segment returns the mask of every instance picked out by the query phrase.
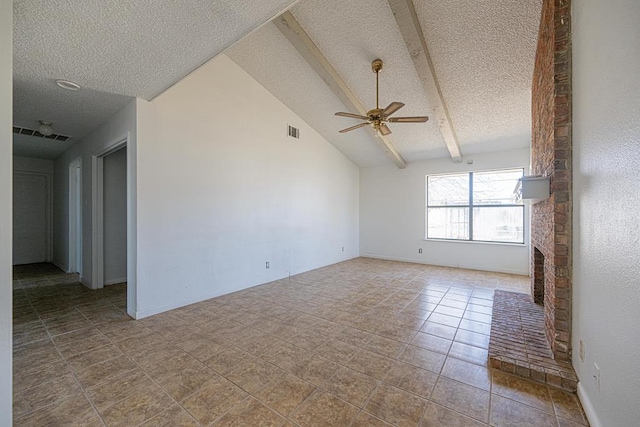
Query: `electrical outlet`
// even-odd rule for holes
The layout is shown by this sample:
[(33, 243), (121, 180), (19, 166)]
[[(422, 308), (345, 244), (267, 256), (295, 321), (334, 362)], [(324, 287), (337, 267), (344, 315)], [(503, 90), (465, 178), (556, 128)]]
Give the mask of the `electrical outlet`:
[(266, 264), (266, 269), (269, 269), (270, 267), (269, 261), (267, 261)]
[(342, 252), (344, 252), (344, 245), (342, 248)]
[(585, 351), (584, 344), (582, 340), (580, 340), (579, 351), (579, 355), (582, 362), (584, 362), (585, 356)]
[(422, 248), (419, 248), (418, 251), (419, 254), (422, 254)]
[(600, 378), (601, 380), (600, 373), (600, 369), (598, 365), (594, 362), (593, 364), (594, 368), (594, 372), (593, 377), (596, 383), (597, 390), (600, 391)]

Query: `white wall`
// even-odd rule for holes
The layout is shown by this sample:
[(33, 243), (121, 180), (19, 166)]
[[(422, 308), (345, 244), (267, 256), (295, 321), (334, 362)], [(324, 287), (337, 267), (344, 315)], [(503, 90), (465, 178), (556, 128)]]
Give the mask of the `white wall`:
[[(358, 256), (358, 168), (224, 54), (208, 63), (150, 103), (141, 103), (138, 112), (138, 307), (137, 318), (298, 273)], [(287, 137), (287, 123), (301, 128), (300, 140)], [(270, 270), (264, 267), (269, 260)]]
[(12, 14), (13, 1), (9, 0), (0, 0), (0, 426), (10, 426), (12, 422)]
[(13, 185), (14, 189), (13, 198), (13, 265), (41, 262), (48, 262), (52, 261), (51, 244), (52, 223), (51, 214), (53, 160), (17, 156), (13, 156)]
[[(136, 124), (136, 112), (138, 100), (133, 101), (107, 120), (100, 127), (59, 156), (54, 162), (54, 225), (53, 230), (54, 262), (66, 270), (68, 265), (69, 237), (69, 166), (77, 159), (81, 160), (82, 188), (82, 243), (83, 249), (82, 282), (88, 285), (92, 285), (92, 255), (93, 251), (92, 224), (93, 211), (92, 200), (93, 167), (94, 157), (103, 154), (110, 146), (127, 137), (127, 153), (128, 225), (129, 245), (135, 249), (135, 214), (136, 186), (135, 182)], [(128, 264), (127, 276), (129, 307), (135, 307), (135, 250), (127, 250)]]
[(127, 155), (126, 147), (104, 157), (103, 169), (104, 183), (104, 284), (125, 283), (127, 274)]
[[(529, 148), (510, 151), (469, 156), (461, 163), (454, 163), (448, 159), (411, 163), (403, 170), (391, 165), (360, 169), (360, 250), (361, 256), (430, 264), (529, 275), (529, 255), (528, 208), (526, 208), (526, 225), (525, 245), (514, 245), (425, 240), (425, 178), (427, 174), (476, 171), (517, 167), (525, 167), (525, 174), (529, 170), (530, 156)], [(418, 253), (419, 248), (423, 248), (423, 254)], [(473, 165), (466, 164), (472, 159)]]
[[(640, 208), (638, 169), (640, 156), (640, 3), (636, 0), (613, 0), (605, 2), (573, 0), (573, 135), (574, 183), (573, 290), (573, 348), (577, 350), (581, 339), (585, 346), (585, 361), (581, 361), (578, 350), (573, 352), (573, 363), (580, 379), (579, 394), (593, 426), (636, 426), (640, 425), (640, 295), (640, 228), (637, 221)], [(600, 388), (593, 378), (595, 361), (601, 369)]]

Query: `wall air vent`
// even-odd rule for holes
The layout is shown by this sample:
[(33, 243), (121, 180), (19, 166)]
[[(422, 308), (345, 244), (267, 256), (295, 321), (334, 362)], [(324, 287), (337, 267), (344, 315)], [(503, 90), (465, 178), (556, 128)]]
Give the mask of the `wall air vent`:
[(291, 137), (298, 139), (300, 138), (300, 130), (290, 125), (288, 125), (288, 136)]
[(13, 133), (16, 134), (31, 136), (42, 138), (59, 141), (64, 142), (70, 139), (72, 137), (57, 134), (53, 134), (46, 136), (42, 134), (36, 130), (25, 128), (17, 127), (13, 126)]

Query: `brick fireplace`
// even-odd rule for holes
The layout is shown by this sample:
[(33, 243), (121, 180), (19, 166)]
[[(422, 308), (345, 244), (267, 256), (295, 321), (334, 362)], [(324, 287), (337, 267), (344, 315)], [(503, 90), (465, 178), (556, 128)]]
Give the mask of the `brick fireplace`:
[(571, 125), (571, 67), (570, 0), (544, 0), (535, 63), (532, 90), (532, 174), (550, 177), (550, 198), (532, 206), (531, 260), (532, 266), (531, 293), (536, 303), (544, 306), (545, 332), (555, 359), (561, 361), (570, 361), (571, 345), (571, 254), (572, 226), (571, 222), (572, 200), (571, 160), (572, 156)]

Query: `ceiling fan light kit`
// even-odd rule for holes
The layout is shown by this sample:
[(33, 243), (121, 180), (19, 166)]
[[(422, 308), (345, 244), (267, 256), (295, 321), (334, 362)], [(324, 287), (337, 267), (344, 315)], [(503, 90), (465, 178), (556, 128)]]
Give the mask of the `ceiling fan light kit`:
[(391, 118), (390, 116), (403, 107), (406, 104), (399, 102), (393, 102), (383, 109), (379, 109), (379, 74), (383, 67), (383, 60), (377, 59), (372, 62), (372, 70), (376, 75), (376, 108), (368, 111), (366, 116), (362, 115), (344, 112), (335, 113), (336, 116), (354, 118), (365, 121), (359, 124), (339, 131), (340, 133), (344, 133), (369, 125), (373, 127), (375, 131), (384, 136), (388, 135), (392, 133), (386, 123), (422, 123), (428, 120), (428, 116), (401, 117)]

